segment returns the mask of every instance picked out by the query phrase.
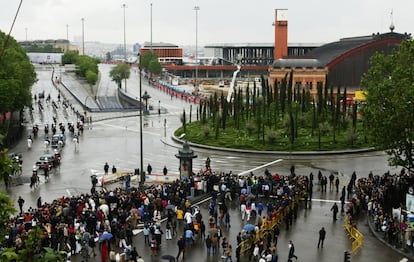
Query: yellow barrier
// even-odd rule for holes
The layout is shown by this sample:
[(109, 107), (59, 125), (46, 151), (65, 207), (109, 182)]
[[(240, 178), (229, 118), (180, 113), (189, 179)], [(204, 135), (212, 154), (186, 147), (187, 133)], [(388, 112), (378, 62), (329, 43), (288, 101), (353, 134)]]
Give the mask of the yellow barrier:
[(360, 248), (362, 247), (363, 239), (363, 234), (359, 231), (352, 225), (351, 224), (348, 216), (346, 216), (344, 224), (344, 227), (346, 232), (349, 236), (350, 239), (353, 240), (352, 243), (352, 248), (351, 252), (354, 253)]
[(284, 208), (280, 207), (276, 212), (276, 216), (271, 220), (266, 220), (266, 224), (261, 227), (256, 233), (253, 238), (251, 237), (245, 240), (240, 243), (240, 253), (243, 254), (251, 249), (255, 243), (256, 243), (261, 239), (263, 239), (266, 233), (271, 233), (273, 232), (269, 232), (276, 226), (279, 226), (282, 222), (283, 219), (290, 210), (293, 209), (299, 200), (299, 195), (296, 195), (294, 199), (292, 201), (291, 205), (287, 206)]

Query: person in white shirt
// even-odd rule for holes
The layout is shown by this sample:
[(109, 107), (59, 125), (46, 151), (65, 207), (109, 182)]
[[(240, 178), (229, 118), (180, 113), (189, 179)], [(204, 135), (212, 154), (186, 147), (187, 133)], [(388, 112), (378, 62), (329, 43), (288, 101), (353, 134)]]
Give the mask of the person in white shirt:
[(246, 204), (242, 203), (240, 206), (241, 216), (242, 220), (244, 221), (246, 214)]
[(184, 214), (184, 219), (188, 225), (192, 223), (193, 216), (192, 215), (189, 211), (186, 211), (185, 216)]

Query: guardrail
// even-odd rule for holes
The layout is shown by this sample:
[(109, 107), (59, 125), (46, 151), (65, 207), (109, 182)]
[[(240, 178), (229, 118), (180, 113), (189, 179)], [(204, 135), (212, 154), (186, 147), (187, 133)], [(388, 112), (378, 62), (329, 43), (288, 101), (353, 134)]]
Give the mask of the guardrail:
[(352, 254), (355, 254), (362, 246), (364, 236), (363, 235), (354, 225), (352, 225), (350, 220), (348, 216), (346, 216), (345, 219), (344, 224), (344, 228), (347, 234), (352, 241), (352, 251), (351, 249)]
[[(115, 183), (121, 181), (128, 175), (130, 175), (131, 181), (131, 183), (136, 182), (140, 182), (140, 177), (139, 175), (135, 175), (133, 171), (119, 171), (115, 173), (109, 173), (107, 174), (99, 173), (93, 170), (91, 170), (91, 177), (95, 175), (98, 180), (98, 186), (102, 186), (102, 184), (110, 184)], [(166, 175), (160, 174), (146, 174), (145, 177), (145, 183), (148, 184), (167, 183), (171, 183), (175, 181), (180, 178), (179, 174), (170, 174)]]
[(244, 240), (239, 244), (240, 248), (240, 253), (243, 254), (248, 251), (251, 250), (255, 243), (262, 239), (265, 239), (265, 234), (273, 234), (272, 230), (276, 227), (280, 225), (288, 212), (289, 212), (295, 208), (295, 204), (297, 206), (300, 199), (300, 196), (296, 193), (295, 197), (290, 205), (284, 207), (280, 207), (276, 212), (276, 214), (271, 220), (267, 219), (266, 221), (254, 235), (252, 233), (249, 238)]

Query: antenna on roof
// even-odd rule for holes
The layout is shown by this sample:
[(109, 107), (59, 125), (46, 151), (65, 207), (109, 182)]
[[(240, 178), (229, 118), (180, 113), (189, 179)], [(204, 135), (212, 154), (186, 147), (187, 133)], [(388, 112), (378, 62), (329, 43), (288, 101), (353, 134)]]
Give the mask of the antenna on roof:
[(393, 21), (393, 10), (392, 8), (390, 15), (391, 23), (389, 28), (391, 32), (393, 32), (395, 28)]

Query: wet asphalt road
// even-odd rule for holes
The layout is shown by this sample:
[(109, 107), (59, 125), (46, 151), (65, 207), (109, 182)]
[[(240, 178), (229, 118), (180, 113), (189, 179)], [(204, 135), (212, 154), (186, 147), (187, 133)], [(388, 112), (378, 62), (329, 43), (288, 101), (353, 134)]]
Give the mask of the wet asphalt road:
[[(42, 180), (39, 189), (29, 190), (28, 182), (33, 164), (40, 155), (44, 154), (41, 138), (35, 140), (31, 151), (27, 150), (26, 142), (22, 141), (10, 151), (23, 154), (24, 162), (21, 184), (13, 186), (8, 193), (14, 200), (20, 195), (26, 200), (25, 207), (33, 206), (40, 195), (45, 202), (65, 195), (76, 195), (90, 191), (90, 170), (102, 170), (104, 162), (116, 165), (119, 170), (132, 170), (139, 166), (139, 121), (137, 117), (122, 118), (123, 113), (119, 113), (112, 119), (93, 123), (92, 128), (85, 131), (80, 140), (80, 150), (76, 153), (70, 138), (63, 152), (61, 170), (51, 175), (51, 180), (47, 184)], [(193, 148), (198, 155), (194, 162), (194, 169), (197, 170), (202, 167), (208, 155), (212, 160), (212, 167), (217, 170), (241, 172), (280, 158), (284, 159), (280, 164), (268, 167), (271, 172), (287, 174), (292, 163), (296, 164), (296, 173), (305, 175), (322, 170), (327, 176), (331, 170), (340, 173), (341, 186), (347, 183), (349, 175), (355, 170), (358, 176), (365, 176), (371, 171), (380, 174), (388, 170), (396, 171), (387, 165), (386, 156), (381, 152), (372, 152), (349, 156), (345, 155), (335, 156), (305, 156), (249, 155)], [(286, 231), (282, 229), (278, 245), (279, 261), (287, 261), (287, 245), (289, 238), (295, 242), (297, 256), (300, 261), (343, 261), (343, 251), (351, 249), (351, 244), (344, 232), (342, 219), (333, 224), (329, 209), (332, 204), (323, 200), (338, 200), (336, 193), (330, 193), (322, 196), (319, 192), (315, 192), (313, 197), (324, 201), (314, 200), (311, 210), (301, 210), (292, 230)], [(150, 162), (156, 173), (160, 173), (165, 163), (171, 172), (178, 172), (178, 161), (174, 156), (180, 146), (170, 143), (168, 137), (180, 123), (179, 117), (183, 107), (189, 109), (189, 104), (177, 99), (171, 99), (168, 95), (146, 86), (144, 87), (153, 97), (153, 102), (162, 101), (162, 105), (168, 108), (168, 114), (159, 116), (155, 114), (144, 117), (144, 167)], [(361, 220), (358, 227), (365, 235), (363, 249), (353, 257), (353, 261), (399, 261), (402, 257), (384, 246), (369, 233), (365, 220)], [(223, 232), (229, 239), (235, 250), (236, 236), (245, 223), (240, 218), (237, 203), (229, 203), (232, 228)], [(187, 254), (186, 261), (220, 261), (219, 256), (207, 256), (203, 243), (196, 243)], [(57, 92), (51, 84), (49, 71), (39, 71), (38, 75), (39, 81), (33, 88), (34, 92), (44, 91), (51, 94), (52, 98), (57, 99)], [(29, 129), (34, 122), (40, 125), (51, 123), (52, 109), (46, 107), (42, 114), (35, 109), (33, 122), (29, 118), (27, 124)], [(151, 257), (148, 249), (142, 245), (143, 241), (141, 233), (134, 238), (134, 244), (145, 261), (160, 261), (160, 257)], [(177, 250), (176, 239), (162, 242), (161, 254), (176, 254)], [(327, 237), (324, 249), (316, 249), (317, 233), (322, 225), (326, 227)], [(60, 107), (57, 111), (58, 120), (65, 123), (77, 121), (75, 115), (70, 111), (66, 114)], [(207, 218), (205, 204), (201, 205), (205, 221)], [(83, 108), (71, 100), (77, 109)], [(133, 86), (129, 84), (129, 90), (134, 91)], [(81, 261), (77, 257), (71, 261)], [(168, 120), (164, 128), (164, 119)], [(264, 171), (258, 169), (257, 174)], [(41, 128), (40, 136), (44, 135)], [(244, 257), (241, 261), (248, 261)]]

